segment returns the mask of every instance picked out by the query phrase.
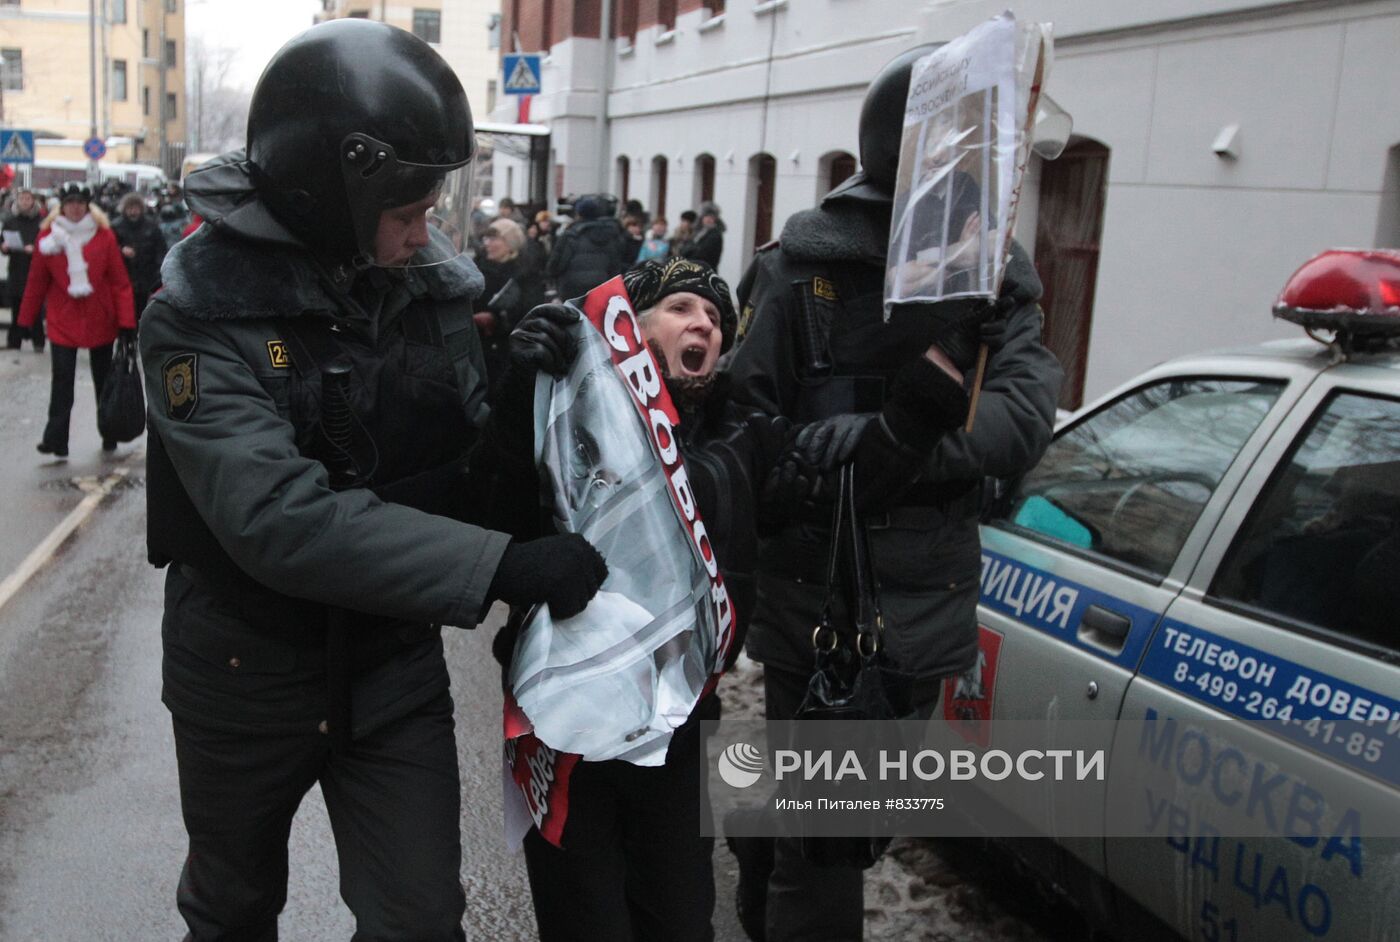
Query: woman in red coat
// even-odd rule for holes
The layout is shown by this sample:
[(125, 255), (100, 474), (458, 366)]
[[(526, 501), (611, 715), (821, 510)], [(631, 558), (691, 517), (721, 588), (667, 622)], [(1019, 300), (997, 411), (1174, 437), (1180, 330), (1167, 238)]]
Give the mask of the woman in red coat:
[[(19, 316), (20, 326), (28, 327), (34, 322), (42, 305), (47, 305), (47, 326), (52, 354), (52, 383), (47, 425), (37, 451), (63, 458), (68, 454), (69, 427), (78, 349), (88, 349), (95, 391), (99, 397), (112, 363), (112, 345), (119, 331), (136, 329), (132, 291), (119, 246), (106, 216), (97, 207), (90, 207), (91, 191), (80, 183), (66, 183), (59, 189), (60, 207), (45, 220), (38, 241)], [(103, 451), (114, 452), (117, 442), (104, 439)]]

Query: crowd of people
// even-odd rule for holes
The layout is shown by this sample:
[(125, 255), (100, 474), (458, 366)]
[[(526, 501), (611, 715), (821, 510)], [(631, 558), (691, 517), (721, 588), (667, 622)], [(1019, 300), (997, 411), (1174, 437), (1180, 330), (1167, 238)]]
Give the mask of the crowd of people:
[[(579, 353), (575, 299), (620, 274), (677, 413), (675, 440), (733, 606), (735, 641), (764, 666), (767, 716), (794, 719), (806, 688), (829, 543), (833, 474), (854, 463), (859, 509), (885, 522), (872, 536), (888, 626), (883, 644), (900, 716), (931, 716), (944, 680), (970, 667), (976, 655), (977, 517), (984, 476), (1014, 477), (1034, 464), (1049, 442), (1061, 371), (1040, 340), (1039, 278), (1015, 246), (1001, 297), (955, 319), (882, 317), (884, 263), (904, 100), (919, 47), (889, 62), (869, 88), (859, 130), (862, 170), (786, 225), (779, 242), (759, 250), (735, 294), (718, 274), (726, 226), (712, 201), (669, 221), (607, 194), (585, 194), (529, 216), (510, 199), (477, 202), (466, 253), (426, 220), (445, 178), (473, 160), (471, 109), (455, 73), (432, 47), (406, 32), (354, 17), (315, 26), (274, 55), (251, 98), (247, 149), (191, 173), (182, 198), (204, 223), (195, 231), (137, 194), (93, 194), (81, 184), (64, 185), (47, 215), (33, 193), (18, 192), (4, 224), (16, 321), (9, 343), (51, 344), (55, 378), (41, 453), (65, 456), (77, 350), (87, 348), (99, 392), (117, 335), (137, 328), (149, 406), (147, 554), (166, 571), (162, 700), (170, 710), (188, 849), (175, 901), (193, 939), (274, 939), (287, 892), (289, 827), (305, 794), (319, 783), (337, 842), (342, 897), (356, 917), (358, 939), (462, 940), (466, 900), (459, 878), (461, 793), (442, 626), (476, 627), (496, 601), (512, 608), (492, 650), (507, 668), (524, 611), (539, 605), (561, 620), (583, 612), (609, 575), (605, 559), (578, 533), (559, 533), (542, 500), (532, 400), (538, 374), (565, 374)], [(556, 832), (533, 827), (523, 845), (541, 939), (713, 939), (713, 839), (702, 836), (700, 721), (719, 716), (723, 682), (705, 689), (657, 768), (615, 760), (579, 763), (566, 783), (568, 818)], [(752, 939), (860, 939), (862, 870), (818, 865), (793, 838), (748, 838), (730, 842), (740, 864), (738, 916)], [(965, 429), (979, 344), (989, 350), (975, 431)], [(369, 145), (380, 149), (371, 168), (358, 161)]]

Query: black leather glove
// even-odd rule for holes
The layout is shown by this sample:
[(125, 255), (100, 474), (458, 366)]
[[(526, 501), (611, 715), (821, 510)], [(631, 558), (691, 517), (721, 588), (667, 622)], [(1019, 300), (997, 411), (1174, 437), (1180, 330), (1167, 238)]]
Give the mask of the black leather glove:
[(961, 385), (936, 365), (922, 356), (896, 373), (891, 396), (882, 410), (879, 421), (869, 425), (860, 440), (855, 455), (857, 470), (856, 485), (857, 509), (863, 512), (879, 512), (898, 505), (901, 498), (919, 478), (934, 448), (943, 435), (961, 427), (966, 420), (970, 399)]
[(1008, 321), (1005, 313), (999, 313), (998, 315), (983, 322), (979, 329), (979, 338), (981, 343), (987, 346), (989, 355), (995, 355), (1005, 344), (1008, 338)]
[(544, 304), (533, 308), (520, 322), (511, 335), (511, 362), (525, 369), (541, 370), (555, 376), (561, 376), (570, 368), (577, 354), (577, 342), (570, 326), (577, 323), (579, 316), (573, 309), (561, 304)]
[(764, 518), (771, 522), (792, 519), (804, 503), (821, 499), (827, 494), (826, 479), (815, 466), (806, 462), (794, 444), (773, 466), (764, 484), (760, 502)]
[(583, 610), (606, 578), (609, 571), (600, 553), (581, 535), (569, 533), (509, 544), (499, 563), (488, 593), (490, 597), (515, 605), (548, 604), (552, 617), (559, 619), (571, 617)]
[(949, 358), (960, 371), (967, 374), (975, 369), (981, 344), (986, 343), (991, 354), (1005, 343), (1007, 317), (1018, 302), (1011, 295), (1003, 295), (993, 301), (984, 302), (961, 318), (957, 322), (934, 338), (934, 342)]
[(794, 447), (803, 462), (824, 472), (829, 472), (848, 462), (866, 428), (876, 415), (852, 413), (839, 415), (811, 423), (802, 428), (795, 439)]
[(941, 368), (922, 355), (899, 370), (894, 379), (891, 394), (881, 413), (882, 424), (894, 442), (927, 456), (942, 435), (960, 427), (966, 422), (970, 399), (964, 388)]

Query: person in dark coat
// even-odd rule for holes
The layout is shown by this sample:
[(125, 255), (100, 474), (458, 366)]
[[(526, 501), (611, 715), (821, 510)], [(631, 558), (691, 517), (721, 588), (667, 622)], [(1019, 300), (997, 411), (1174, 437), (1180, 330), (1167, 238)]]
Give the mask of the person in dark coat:
[[(674, 432), (693, 494), (730, 597), (736, 621), (729, 666), (740, 649), (751, 605), (760, 521), (782, 510), (764, 505), (769, 479), (782, 466), (795, 491), (808, 491), (823, 469), (855, 459), (863, 502), (873, 507), (913, 481), (938, 438), (963, 422), (969, 404), (965, 392), (932, 357), (912, 351), (881, 414), (845, 437), (830, 436), (831, 427), (798, 429), (789, 420), (753, 412), (732, 399), (726, 375), (715, 372), (719, 357), (734, 342), (737, 320), (727, 284), (705, 264), (676, 260), (644, 262), (623, 276), (643, 337), (656, 360), (681, 419)], [(568, 814), (558, 846), (533, 829), (525, 837), (526, 863), (542, 942), (606, 939), (710, 940), (713, 903), (712, 838), (701, 837), (702, 801), (699, 722), (720, 716), (718, 696), (704, 695), (672, 738), (663, 767), (641, 767), (619, 759), (575, 764), (568, 783)], [(517, 332), (510, 374), (486, 434), (485, 465), (496, 472), (486, 489), (495, 518), (522, 538), (553, 529), (541, 516), (533, 435), (533, 395), (536, 369), (560, 375), (572, 361), (577, 342), (569, 329), (578, 318), (571, 308), (550, 304), (530, 313)], [(515, 620), (497, 636), (494, 650), (506, 666), (515, 648)]]
[(484, 250), (477, 264), (484, 278), (484, 289), (473, 303), (474, 318), (482, 338), (484, 356), (493, 399), (508, 362), (510, 334), (528, 311), (544, 301), (544, 274), (537, 268), (522, 228), (512, 220), (501, 216), (487, 226), (482, 235)]
[(118, 240), (132, 286), (134, 307), (138, 321), (151, 295), (160, 285), (160, 269), (167, 251), (167, 245), (159, 224), (147, 211), (143, 197), (134, 191), (121, 199), (120, 216), (113, 224), (113, 230)]
[(720, 217), (719, 207), (714, 202), (707, 202), (702, 204), (699, 210), (699, 226), (692, 238), (680, 250), (681, 257), (705, 263), (714, 268), (719, 267), (723, 249), (723, 236), (725, 226)]
[(680, 214), (680, 218), (676, 226), (669, 236), (669, 256), (673, 258), (682, 258), (688, 245), (694, 238), (695, 230), (698, 225), (698, 215), (692, 210), (685, 210)]
[(536, 266), (543, 276), (547, 269), (549, 260), (558, 236), (558, 231), (553, 215), (547, 210), (539, 210), (534, 217), (534, 234), (529, 236), (531, 243), (529, 248), (534, 255)]
[(642, 216), (628, 215), (623, 219), (622, 224), (624, 236), (623, 242), (624, 248), (623, 254), (625, 263), (629, 268), (637, 262), (645, 240), (644, 230), (645, 224)]
[(0, 241), (0, 252), (9, 258), (7, 281), (8, 294), (7, 301), (10, 311), (11, 321), (7, 337), (8, 349), (19, 350), (26, 335), (31, 339), (35, 352), (42, 352), (45, 346), (44, 309), (42, 305), (36, 313), (34, 323), (27, 329), (20, 326), (19, 314), (43, 217), (43, 213), (33, 192), (27, 188), (16, 191), (14, 209), (0, 225), (0, 232), (14, 232), (21, 244), (14, 248)]
[[(819, 208), (792, 215), (777, 244), (758, 252), (738, 289), (746, 329), (731, 364), (737, 399), (767, 413), (807, 421), (882, 408), (899, 364), (913, 351), (935, 344), (967, 376), (975, 369), (979, 339), (991, 349), (973, 431), (952, 433), (939, 441), (919, 480), (888, 514), (888, 526), (872, 529), (871, 539), (886, 626), (884, 652), (893, 667), (913, 680), (904, 694), (910, 714), (931, 716), (944, 680), (968, 669), (978, 656), (976, 610), (980, 568), (978, 519), (983, 478), (1015, 478), (1036, 464), (1050, 443), (1062, 370), (1042, 341), (1041, 283), (1025, 251), (1014, 244), (997, 303), (973, 308), (910, 310), (884, 323), (883, 303), (888, 241), (903, 115), (912, 63), (932, 49), (924, 45), (898, 56), (878, 74), (867, 93), (859, 127), (862, 170), (826, 196)], [(821, 514), (775, 533), (763, 545), (747, 652), (764, 666), (765, 712), (770, 719), (792, 719), (801, 701), (814, 660), (810, 637), (823, 600), (822, 575), (829, 537), (829, 516)], [(863, 913), (862, 870), (814, 865), (806, 860), (796, 839), (734, 841), (741, 868), (738, 898), (741, 921), (753, 939), (860, 939)]]
[(627, 263), (624, 235), (617, 220), (607, 215), (608, 199), (601, 195), (588, 195), (580, 198), (575, 205), (576, 220), (559, 236), (548, 264), (548, 273), (555, 281), (559, 299), (570, 299), (581, 296), (625, 270)]
[[(175, 899), (192, 939), (275, 939), (288, 884), (288, 834), (303, 797), (318, 784), (336, 837), (342, 897), (353, 914), (356, 938), (420, 942), (464, 941), (460, 834), (461, 790), (442, 626), (474, 627), (494, 601), (547, 605), (559, 618), (582, 609), (607, 573), (600, 556), (577, 534), (523, 542), (478, 526), (465, 471), (488, 411), (483, 366), (470, 303), (483, 286), (479, 271), (427, 218), (453, 172), (466, 169), (475, 151), (469, 102), (451, 67), (423, 40), (381, 23), (351, 17), (314, 26), (276, 52), (252, 93), (246, 148), (205, 164), (188, 177), (187, 196), (205, 224), (169, 252), (162, 290), (143, 317), (140, 340), (150, 417), (146, 486), (149, 559), (166, 570), (161, 698), (172, 714), (182, 813), (189, 840)], [(371, 180), (359, 168), (373, 160)]]

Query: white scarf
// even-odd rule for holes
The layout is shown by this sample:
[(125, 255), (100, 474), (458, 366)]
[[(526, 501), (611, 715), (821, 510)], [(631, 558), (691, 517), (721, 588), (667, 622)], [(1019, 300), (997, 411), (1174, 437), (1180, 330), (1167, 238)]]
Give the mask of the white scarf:
[(97, 232), (97, 222), (90, 213), (75, 223), (60, 215), (53, 220), (51, 233), (39, 242), (39, 248), (42, 254), (52, 256), (62, 252), (66, 253), (70, 283), (67, 290), (71, 297), (80, 298), (89, 296), (94, 292), (87, 275), (87, 266), (83, 253), (83, 248)]

